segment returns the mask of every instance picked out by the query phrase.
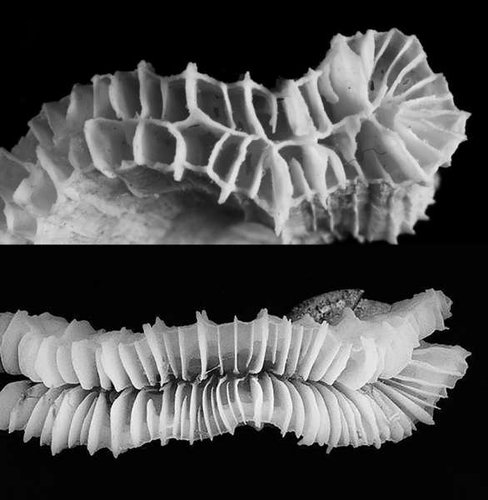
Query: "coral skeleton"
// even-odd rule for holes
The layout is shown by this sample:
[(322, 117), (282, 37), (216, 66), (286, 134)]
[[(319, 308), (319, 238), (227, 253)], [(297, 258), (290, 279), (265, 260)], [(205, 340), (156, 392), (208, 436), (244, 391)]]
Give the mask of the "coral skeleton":
[(396, 442), (410, 435), (418, 423), (433, 424), (433, 413), (437, 404), (466, 372), (469, 352), (458, 346), (431, 344), (424, 339), (436, 331), (446, 329), (444, 320), (450, 316), (451, 301), (441, 292), (430, 290), (392, 305), (383, 304), (361, 298), (363, 292), (346, 290), (327, 294), (305, 302), (292, 311), (292, 320), (269, 315), (265, 309), (251, 322), (235, 321), (219, 325), (198, 312), (196, 323), (182, 327), (168, 327), (158, 318), (153, 325), (145, 324), (142, 333), (96, 331), (85, 321), (69, 321), (47, 314), (31, 316), (23, 312), (0, 314), (0, 348), (1, 370), (12, 375), (23, 375), (29, 379), (10, 383), (0, 393), (0, 430), (24, 430), (25, 441), (37, 436), (55, 452), (78, 445), (86, 445), (91, 453), (106, 447), (115, 455), (153, 440), (185, 439), (191, 442), (233, 432), (238, 425), (248, 424), (260, 429), (265, 423), (277, 426), (283, 434), (293, 432), (305, 444), (327, 445), (329, 450), (338, 446), (380, 445), (388, 440)]
[[(240, 82), (226, 84), (199, 72), (194, 63), (178, 76), (159, 77), (149, 63), (141, 62), (135, 71), (94, 76), (90, 85), (75, 85), (69, 97), (43, 105), (41, 113), (29, 122), (29, 132), (11, 152), (0, 150), (0, 195), (5, 215), (0, 222), (3, 242), (66, 243), (142, 243), (187, 242), (316, 243), (351, 237), (361, 241), (386, 240), (394, 244), (401, 233), (413, 233), (416, 222), (427, 218), (426, 210), (434, 201), (439, 168), (448, 166), (459, 144), (466, 139), (465, 127), (469, 114), (458, 110), (443, 75), (432, 72), (419, 40), (395, 29), (384, 33), (371, 30), (350, 37), (336, 36), (323, 63), (298, 80), (282, 80), (274, 92), (253, 81), (248, 72)], [(202, 228), (198, 236), (190, 238), (188, 228), (199, 214)]]

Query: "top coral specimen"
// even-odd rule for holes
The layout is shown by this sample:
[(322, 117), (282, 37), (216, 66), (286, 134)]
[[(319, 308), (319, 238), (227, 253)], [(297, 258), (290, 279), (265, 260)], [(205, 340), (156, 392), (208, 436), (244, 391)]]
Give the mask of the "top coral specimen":
[[(325, 61), (298, 80), (284, 80), (274, 93), (253, 81), (248, 73), (241, 81), (227, 85), (199, 72), (193, 63), (180, 75), (159, 78), (148, 63), (141, 62), (136, 71), (94, 77), (90, 85), (75, 85), (70, 96), (58, 102), (44, 104), (41, 113), (30, 122), (30, 131), (11, 152), (0, 151), (0, 194), (6, 209), (2, 229), (5, 241), (117, 243), (185, 241), (185, 226), (195, 213), (208, 213), (201, 226), (225, 242), (245, 240), (273, 242), (274, 236), (262, 226), (272, 227), (283, 242), (325, 242), (351, 235), (361, 241), (385, 239), (395, 243), (399, 234), (413, 231), (413, 227), (433, 201), (438, 168), (449, 165), (452, 155), (465, 138), (465, 123), (470, 114), (457, 110), (444, 76), (432, 73), (419, 40), (394, 29), (384, 34), (371, 30), (351, 37), (335, 36)], [(214, 223), (222, 213), (229, 213), (230, 220)], [(201, 242), (213, 242), (210, 237), (202, 236)]]

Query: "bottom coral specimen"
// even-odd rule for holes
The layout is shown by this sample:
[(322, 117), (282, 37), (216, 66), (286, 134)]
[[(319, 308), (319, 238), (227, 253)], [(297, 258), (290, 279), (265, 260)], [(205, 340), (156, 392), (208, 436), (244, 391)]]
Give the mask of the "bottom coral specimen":
[(8, 373), (24, 375), (32, 379), (9, 383), (0, 393), (0, 430), (23, 430), (25, 441), (37, 436), (56, 453), (76, 445), (86, 445), (90, 453), (106, 447), (115, 455), (153, 440), (183, 439), (192, 442), (234, 432), (237, 426), (248, 424), (260, 429), (264, 424), (275, 425), (284, 434), (291, 432), (301, 439), (300, 444), (320, 444), (329, 447), (371, 445), (378, 447), (386, 441), (396, 442), (410, 436), (418, 423), (433, 424), (433, 413), (437, 404), (466, 372), (469, 352), (460, 347), (426, 343), (424, 339), (435, 331), (445, 329), (444, 320), (449, 317), (451, 302), (443, 293), (431, 290), (392, 305), (366, 300), (361, 290), (343, 290), (322, 295), (306, 301), (292, 310), (291, 320), (270, 316), (264, 311), (253, 322), (216, 325), (204, 315), (197, 315), (197, 324), (188, 327), (168, 328), (159, 319), (153, 326), (145, 325), (143, 333), (94, 331), (87, 322), (68, 321), (50, 315), (30, 316), (23, 312), (0, 314), (0, 368)]

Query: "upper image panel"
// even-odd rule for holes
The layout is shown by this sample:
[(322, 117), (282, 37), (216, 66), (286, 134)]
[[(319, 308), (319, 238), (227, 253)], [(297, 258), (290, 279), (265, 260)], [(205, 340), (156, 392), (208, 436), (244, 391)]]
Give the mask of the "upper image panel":
[[(367, 19), (339, 22), (308, 19), (307, 30), (299, 18), (286, 16), (265, 30), (234, 19), (234, 27), (195, 19), (186, 28), (149, 26), (135, 36), (114, 23), (93, 32), (82, 18), (72, 19), (68, 27), (57, 19), (23, 18), (19, 49), (8, 55), (3, 63), (15, 77), (2, 82), (2, 130), (0, 156), (0, 239), (1, 243), (108, 244), (321, 244), (382, 242), (386, 244), (480, 242), (486, 237), (476, 232), (482, 211), (481, 182), (472, 183), (475, 177), (470, 128), (475, 110), (470, 80), (465, 80), (469, 37), (451, 38), (449, 24), (433, 29), (431, 22), (372, 22), (376, 29), (365, 27)], [(1, 32), (4, 47), (12, 33)], [(59, 47), (63, 36), (70, 36), (65, 48)]]

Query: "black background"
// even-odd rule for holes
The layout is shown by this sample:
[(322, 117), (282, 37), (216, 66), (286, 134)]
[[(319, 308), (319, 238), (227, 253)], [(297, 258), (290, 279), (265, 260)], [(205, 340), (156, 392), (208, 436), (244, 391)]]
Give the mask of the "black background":
[(0, 81), (1, 111), (0, 115), (1, 145), (10, 150), (27, 131), (27, 122), (40, 111), (43, 102), (56, 101), (69, 94), (74, 83), (89, 83), (93, 75), (135, 69), (140, 60), (151, 62), (160, 75), (179, 74), (189, 62), (196, 62), (200, 71), (226, 82), (237, 81), (248, 69), (255, 81), (272, 88), (279, 77), (296, 79), (320, 64), (329, 48), (331, 38), (339, 32), (348, 36), (370, 28), (385, 32), (393, 27), (418, 36), (428, 56), (428, 62), (435, 72), (444, 72), (458, 108), (473, 113), (467, 125), (468, 142), (463, 143), (453, 157), (452, 167), (441, 171), (442, 185), (436, 197), (437, 204), (429, 209), (430, 223), (421, 222), (416, 226), (417, 236), (401, 236), (402, 244), (488, 242), (488, 232), (484, 230), (486, 223), (486, 154), (482, 148), (486, 128), (481, 106), (486, 107), (483, 51), (486, 44), (482, 23), (485, 16), (473, 6), (453, 9), (441, 2), (399, 3), (329, 1), (317, 2), (268, 3), (230, 2), (222, 5), (210, 2), (191, 4), (184, 2), (169, 2), (108, 8), (101, 1), (90, 7), (75, 2), (70, 8), (43, 7), (42, 13), (34, 14), (30, 8), (25, 12), (4, 17), (0, 34), (1, 60), (3, 75)]
[(472, 352), (467, 373), (435, 413), (436, 426), (420, 425), (413, 436), (399, 443), (386, 443), (380, 450), (365, 448), (341, 448), (326, 456), (324, 447), (298, 447), (294, 436), (281, 437), (274, 427), (258, 432), (250, 428), (239, 428), (234, 436), (227, 435), (191, 446), (177, 440), (164, 447), (155, 442), (122, 455), (116, 461), (106, 449), (90, 457), (85, 449), (68, 450), (55, 457), (35, 439), (24, 446), (21, 433), (0, 432), (0, 467), (3, 487), (15, 498), (22, 492), (41, 492), (48, 499), (53, 492), (77, 490), (91, 492), (164, 494), (171, 489), (189, 497), (242, 494), (272, 497), (289, 494), (288, 488), (299, 486), (302, 495), (328, 494), (396, 496), (400, 489), (421, 498), (428, 494), (435, 498), (474, 498), (486, 486), (484, 453), (487, 448), (485, 401), (488, 393), (488, 378), (485, 371), (487, 294), (486, 249), (478, 246), (366, 246), (358, 250), (352, 247), (214, 248), (153, 248), (12, 248), (2, 253), (6, 264), (2, 272), (1, 309), (14, 311), (20, 308), (33, 313), (50, 312), (70, 319), (87, 319), (97, 328), (115, 329), (126, 326), (140, 332), (141, 325), (159, 316), (168, 324), (184, 325), (195, 321), (195, 311), (205, 309), (215, 322), (231, 321), (235, 313), (242, 320), (251, 320), (263, 306), (275, 315), (287, 314), (292, 306), (309, 297), (330, 290), (352, 287), (365, 289), (369, 298), (387, 301), (401, 300), (429, 288), (442, 289), (454, 302), (450, 330), (432, 335), (430, 341), (460, 345)]
[[(0, 433), (0, 498), (51, 498), (57, 496), (148, 496), (281, 498), (293, 494), (304, 498), (347, 497), (396, 497), (402, 493), (419, 498), (480, 498), (487, 488), (485, 452), (487, 448), (485, 404), (488, 388), (484, 357), (486, 350), (487, 271), (488, 239), (485, 220), (486, 160), (481, 148), (483, 133), (480, 103), (485, 101), (483, 16), (468, 4), (451, 9), (444, 3), (415, 3), (332, 2), (259, 3), (201, 3), (117, 4), (110, 13), (102, 4), (70, 3), (62, 7), (44, 7), (39, 15), (22, 3), (23, 13), (4, 13), (0, 35), (2, 74), (0, 81), (0, 143), (9, 150), (27, 130), (26, 122), (38, 112), (42, 103), (68, 95), (74, 82), (87, 83), (94, 74), (133, 69), (142, 58), (152, 63), (161, 75), (181, 72), (189, 61), (197, 62), (199, 70), (225, 81), (233, 81), (249, 69), (254, 80), (272, 87), (277, 77), (296, 78), (321, 62), (335, 33), (348, 35), (371, 28), (385, 31), (395, 26), (420, 38), (434, 70), (445, 73), (459, 108), (474, 113), (468, 124), (468, 139), (455, 154), (452, 167), (442, 171), (442, 185), (429, 223), (418, 223), (416, 237), (402, 236), (400, 246), (344, 244), (313, 248), (1, 248), (0, 311), (24, 309), (35, 315), (46, 311), (69, 318), (87, 319), (97, 328), (129, 327), (136, 330), (159, 315), (168, 325), (193, 322), (195, 311), (205, 309), (214, 321), (229, 321), (236, 313), (240, 319), (251, 320), (263, 306), (276, 315), (285, 314), (299, 301), (325, 291), (349, 287), (364, 288), (370, 298), (393, 302), (430, 288), (441, 289), (455, 301), (449, 330), (431, 338), (450, 344), (459, 344), (472, 352), (468, 373), (440, 405), (434, 428), (421, 425), (412, 438), (377, 449), (336, 449), (328, 456), (321, 447), (298, 447), (293, 436), (280, 437), (278, 430), (238, 428), (235, 435), (193, 445), (175, 441), (162, 448), (155, 442), (114, 459), (106, 449), (92, 457), (83, 449), (68, 450), (55, 457), (35, 440), (23, 445), (21, 433)], [(2, 385), (12, 379), (1, 376)]]

